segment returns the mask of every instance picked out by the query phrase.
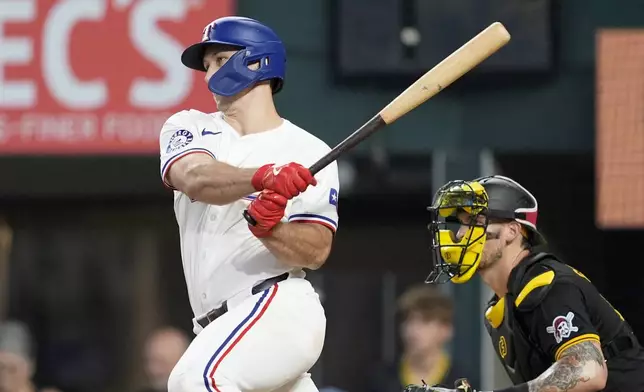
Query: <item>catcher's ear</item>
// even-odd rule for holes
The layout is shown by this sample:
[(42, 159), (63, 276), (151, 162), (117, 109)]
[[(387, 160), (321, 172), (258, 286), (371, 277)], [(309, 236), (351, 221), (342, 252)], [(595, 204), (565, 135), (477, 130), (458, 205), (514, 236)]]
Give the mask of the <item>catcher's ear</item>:
[(508, 225), (509, 233), (511, 236), (510, 242), (512, 242), (517, 238), (522, 236), (521, 229), (522, 231), (522, 227), (518, 222), (514, 221)]

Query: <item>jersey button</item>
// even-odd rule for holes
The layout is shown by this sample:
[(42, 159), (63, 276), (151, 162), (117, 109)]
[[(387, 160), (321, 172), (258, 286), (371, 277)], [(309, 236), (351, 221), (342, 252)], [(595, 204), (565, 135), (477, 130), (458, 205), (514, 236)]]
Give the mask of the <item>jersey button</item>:
[(210, 221), (215, 221), (217, 217), (216, 214), (211, 214), (210, 217)]
[(205, 299), (207, 298), (207, 294), (206, 293), (202, 293), (202, 298)]

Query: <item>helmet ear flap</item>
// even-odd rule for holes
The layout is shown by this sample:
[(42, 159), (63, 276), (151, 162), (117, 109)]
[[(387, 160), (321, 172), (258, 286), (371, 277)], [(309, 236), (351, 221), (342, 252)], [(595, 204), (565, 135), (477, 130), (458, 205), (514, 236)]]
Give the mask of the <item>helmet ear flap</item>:
[[(276, 65), (280, 60), (285, 61), (283, 57), (279, 52), (277, 46), (275, 51), (268, 51), (264, 54), (253, 55), (253, 48), (247, 48), (240, 50), (236, 53), (216, 72), (211, 77), (208, 84), (209, 90), (214, 94), (225, 96), (231, 96), (235, 95), (259, 82), (271, 80), (278, 80), (283, 81), (283, 79), (277, 77), (273, 77)], [(258, 64), (257, 67), (249, 67), (254, 64)], [(276, 94), (275, 89), (272, 94)], [(267, 48), (271, 46), (266, 44)]]

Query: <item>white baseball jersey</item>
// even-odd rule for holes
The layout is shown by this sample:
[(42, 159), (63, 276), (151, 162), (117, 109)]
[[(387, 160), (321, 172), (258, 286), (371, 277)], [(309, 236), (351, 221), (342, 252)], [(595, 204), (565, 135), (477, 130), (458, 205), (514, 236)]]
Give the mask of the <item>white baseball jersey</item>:
[[(182, 260), (190, 301), (195, 318), (217, 307), (225, 300), (265, 279), (289, 272), (303, 275), (302, 271), (281, 263), (249, 230), (242, 213), (256, 196), (250, 195), (228, 205), (218, 206), (190, 200), (189, 196), (174, 190), (174, 208), (180, 234)], [(165, 184), (170, 187), (166, 176), (172, 164), (182, 157), (194, 153), (204, 153), (223, 163), (242, 168), (257, 168), (267, 163), (284, 164), (294, 161), (308, 167), (329, 151), (329, 146), (316, 137), (286, 120), (277, 129), (242, 136), (226, 122), (220, 112), (208, 114), (193, 110), (177, 112), (166, 121), (160, 135), (161, 176)], [(296, 222), (310, 222), (324, 225), (335, 232), (338, 226), (338, 199), (339, 185), (337, 165), (335, 161), (316, 175), (317, 185), (311, 186), (297, 197), (289, 201), (283, 221)]]

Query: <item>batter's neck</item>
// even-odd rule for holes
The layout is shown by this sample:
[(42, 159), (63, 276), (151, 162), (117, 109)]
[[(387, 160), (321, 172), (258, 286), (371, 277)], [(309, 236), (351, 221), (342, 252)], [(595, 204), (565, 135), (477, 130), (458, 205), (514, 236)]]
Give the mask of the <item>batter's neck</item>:
[(272, 130), (282, 125), (283, 120), (277, 112), (271, 95), (267, 96), (258, 90), (256, 95), (254, 90), (241, 98), (222, 111), (226, 122), (232, 126), (241, 136)]

